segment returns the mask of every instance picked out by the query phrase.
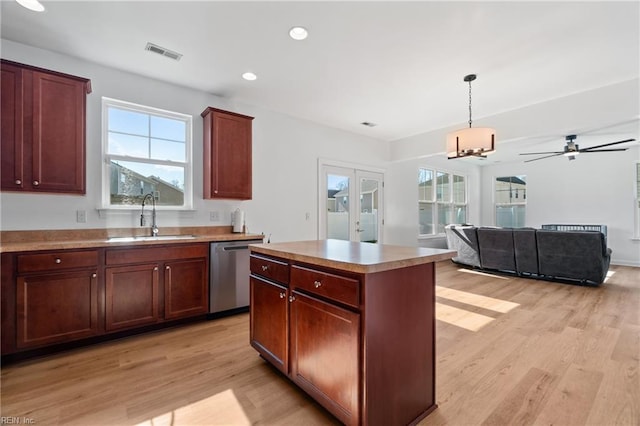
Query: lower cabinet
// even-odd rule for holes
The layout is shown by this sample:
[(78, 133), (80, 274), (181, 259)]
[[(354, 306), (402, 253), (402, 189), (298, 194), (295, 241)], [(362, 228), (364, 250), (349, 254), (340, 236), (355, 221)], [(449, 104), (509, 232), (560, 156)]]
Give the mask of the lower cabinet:
[(346, 424), (358, 423), (358, 403), (360, 328), (360, 314), (294, 291), (291, 298), (290, 308), (291, 360), (291, 377), (294, 382), (327, 408), (341, 421)]
[(16, 306), (17, 316), (17, 348), (26, 348), (64, 342), (92, 336), (97, 334), (99, 329), (98, 317), (97, 288), (97, 275), (95, 270), (59, 273), (31, 275), (19, 277), (17, 281), (17, 302)]
[(113, 331), (156, 323), (160, 320), (158, 303), (159, 281), (159, 265), (154, 263), (129, 266), (113, 267), (106, 268), (105, 297), (106, 295), (105, 326), (107, 331)]
[(1, 348), (4, 355), (136, 328), (208, 313), (208, 297), (209, 243), (191, 243), (96, 249), (2, 253), (1, 326)]
[(251, 276), (250, 281), (250, 342), (264, 357), (285, 374), (288, 374), (288, 302), (288, 289), (284, 286), (256, 276)]
[[(17, 274), (15, 292), (15, 347), (19, 349), (29, 348), (64, 342), (97, 335), (100, 329), (98, 307), (98, 276), (97, 271), (98, 255), (96, 250), (79, 250), (17, 255), (15, 261)], [(3, 348), (12, 347), (11, 342), (3, 342)]]
[(175, 319), (203, 314), (208, 312), (208, 268), (207, 257), (200, 258), (174, 261), (166, 263), (164, 267), (164, 315), (165, 319)]

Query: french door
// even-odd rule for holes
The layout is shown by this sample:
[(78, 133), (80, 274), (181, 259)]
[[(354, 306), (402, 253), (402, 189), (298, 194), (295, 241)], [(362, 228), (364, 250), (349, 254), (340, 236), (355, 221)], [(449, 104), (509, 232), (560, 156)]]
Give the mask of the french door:
[(364, 242), (380, 243), (382, 237), (383, 215), (383, 187), (384, 176), (381, 171), (366, 170), (358, 168), (339, 166), (321, 163), (320, 167), (319, 204), (320, 208), (319, 217), (319, 239), (337, 239)]

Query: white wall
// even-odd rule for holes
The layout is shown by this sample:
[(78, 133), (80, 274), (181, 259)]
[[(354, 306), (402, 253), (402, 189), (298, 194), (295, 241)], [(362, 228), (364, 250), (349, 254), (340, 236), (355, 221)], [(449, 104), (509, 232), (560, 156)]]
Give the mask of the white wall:
[(570, 162), (564, 155), (530, 163), (514, 162), (484, 167), (482, 171), (482, 186), (485, 190), (486, 195), (482, 200), (482, 223), (486, 225), (494, 225), (493, 199), (492, 190), (494, 179), (499, 176), (526, 175), (527, 189), (526, 226), (538, 228), (543, 224), (603, 224), (608, 226), (608, 245), (612, 250), (612, 263), (624, 265), (640, 266), (640, 240), (634, 240), (635, 178), (635, 164), (640, 161), (640, 150), (637, 145), (624, 152), (617, 152), (583, 155)]
[[(131, 227), (139, 226), (139, 211), (99, 215), (101, 180), (101, 97), (104, 96), (193, 115), (194, 167), (194, 212), (162, 211), (158, 213), (159, 226), (185, 226), (230, 225), (230, 211), (238, 207), (246, 211), (246, 222), (250, 232), (272, 234), (271, 241), (285, 241), (317, 238), (317, 157), (347, 161), (379, 167), (384, 166), (389, 155), (387, 143), (346, 132), (190, 89), (165, 83), (52, 52), (31, 47), (2, 39), (1, 46), (3, 58), (91, 79), (93, 91), (87, 98), (87, 194), (82, 196), (36, 194), (0, 192), (1, 214), (1, 230), (14, 230)], [(211, 106), (253, 116), (253, 199), (249, 201), (215, 201), (202, 199), (202, 119), (199, 115), (207, 106)], [(76, 223), (76, 210), (87, 210), (87, 223)], [(209, 211), (220, 211), (221, 222), (210, 222)]]
[[(446, 248), (446, 240), (434, 237), (418, 240), (419, 229), (418, 220), (418, 169), (422, 167), (459, 174), (467, 177), (468, 187), (468, 203), (469, 207), (467, 222), (477, 224), (481, 219), (480, 211), (482, 192), (480, 184), (480, 168), (463, 161), (455, 160), (447, 160), (444, 154), (433, 156), (393, 162), (388, 167), (385, 185), (386, 209), (384, 243), (411, 246), (418, 246), (438, 248)], [(422, 140), (425, 145), (433, 141), (429, 135), (425, 135)]]

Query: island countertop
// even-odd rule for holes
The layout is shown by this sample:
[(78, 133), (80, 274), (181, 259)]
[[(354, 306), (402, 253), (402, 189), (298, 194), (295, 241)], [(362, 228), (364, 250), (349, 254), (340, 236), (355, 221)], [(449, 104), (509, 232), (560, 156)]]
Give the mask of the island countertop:
[(371, 273), (389, 270), (450, 259), (455, 256), (457, 252), (453, 250), (416, 247), (409, 247), (392, 245), (356, 242), (329, 239), (265, 244), (250, 244), (251, 252), (279, 257), (284, 259), (317, 265), (355, 273)]

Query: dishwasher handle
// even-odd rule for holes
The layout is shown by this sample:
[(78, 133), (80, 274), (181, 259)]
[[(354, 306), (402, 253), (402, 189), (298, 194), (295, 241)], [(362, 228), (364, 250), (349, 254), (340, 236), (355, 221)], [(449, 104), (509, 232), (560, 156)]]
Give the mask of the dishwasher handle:
[(248, 245), (240, 245), (238, 246), (224, 246), (220, 248), (224, 251), (230, 251), (247, 250), (249, 249)]

